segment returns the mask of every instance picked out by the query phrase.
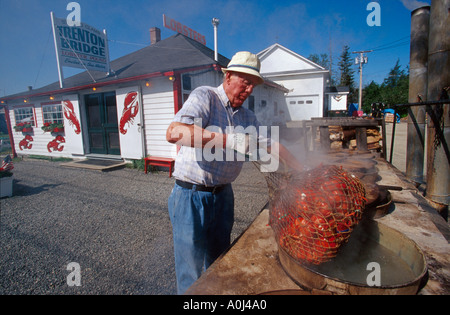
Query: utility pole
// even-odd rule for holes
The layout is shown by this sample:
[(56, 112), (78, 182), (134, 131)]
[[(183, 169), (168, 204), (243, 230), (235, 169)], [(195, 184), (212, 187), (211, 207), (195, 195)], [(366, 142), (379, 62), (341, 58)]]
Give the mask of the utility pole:
[(359, 90), (359, 111), (362, 111), (362, 92), (363, 64), (367, 64), (368, 62), (368, 57), (364, 55), (364, 54), (372, 52), (374, 50), (370, 50), (366, 51), (361, 51), (351, 52), (354, 54), (359, 54), (360, 56), (355, 58), (355, 64), (359, 64), (360, 79)]

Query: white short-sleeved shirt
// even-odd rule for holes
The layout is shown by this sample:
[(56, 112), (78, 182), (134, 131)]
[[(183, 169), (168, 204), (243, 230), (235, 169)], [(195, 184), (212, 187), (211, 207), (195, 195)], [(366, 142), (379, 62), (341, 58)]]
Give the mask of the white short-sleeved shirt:
[[(234, 110), (231, 106), (222, 84), (218, 88), (204, 86), (196, 89), (192, 92), (180, 111), (175, 116), (174, 121), (190, 125), (195, 124), (211, 131), (223, 133), (229, 133), (240, 130), (253, 131), (258, 134), (260, 124), (253, 112), (243, 107)], [(177, 179), (199, 185), (212, 186), (222, 185), (231, 183), (238, 177), (244, 163), (242, 156), (238, 156), (234, 151), (211, 147), (205, 149), (201, 149), (182, 146), (175, 161), (175, 169), (173, 176)]]

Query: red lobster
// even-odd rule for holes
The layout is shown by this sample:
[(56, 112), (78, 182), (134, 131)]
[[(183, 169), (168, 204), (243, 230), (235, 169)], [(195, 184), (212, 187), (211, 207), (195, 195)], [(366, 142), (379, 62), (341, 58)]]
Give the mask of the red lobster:
[(20, 150), (27, 149), (31, 149), (32, 147), (32, 143), (29, 142), (32, 142), (34, 140), (32, 136), (30, 135), (26, 135), (24, 139), (19, 142), (19, 146)]
[(69, 100), (65, 100), (62, 102), (64, 110), (64, 115), (68, 120), (70, 124), (74, 127), (74, 130), (76, 134), (80, 134), (81, 130), (80, 123), (75, 113), (73, 104)]
[(138, 97), (138, 93), (134, 91), (135, 92), (129, 92), (126, 96), (124, 102), (124, 107), (120, 121), (120, 127), (119, 129), (121, 133), (125, 135), (127, 131), (128, 130), (124, 129), (126, 123), (133, 124), (134, 120), (138, 113), (139, 109)]
[(64, 145), (60, 146), (61, 143), (65, 143), (65, 139), (63, 136), (59, 135), (56, 138), (48, 143), (47, 148), (50, 153), (53, 151), (57, 151), (61, 152), (64, 148)]

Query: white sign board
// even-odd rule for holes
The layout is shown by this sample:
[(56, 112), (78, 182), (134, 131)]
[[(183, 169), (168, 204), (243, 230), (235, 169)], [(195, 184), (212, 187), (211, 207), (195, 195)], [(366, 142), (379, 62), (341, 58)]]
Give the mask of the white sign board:
[(55, 45), (59, 58), (60, 67), (64, 66), (104, 72), (109, 72), (109, 53), (106, 33), (98, 30), (84, 23), (79, 26), (69, 26), (66, 19), (62, 19), (53, 17), (53, 24)]

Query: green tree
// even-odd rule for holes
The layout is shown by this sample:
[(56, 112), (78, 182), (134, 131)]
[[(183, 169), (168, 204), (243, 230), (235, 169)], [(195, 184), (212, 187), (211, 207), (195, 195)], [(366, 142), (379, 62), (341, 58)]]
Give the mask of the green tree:
[[(390, 71), (388, 75), (384, 80), (381, 86), (382, 89), (381, 94), (382, 99), (386, 106), (391, 108), (395, 105), (408, 103), (409, 85), (409, 75), (408, 71), (402, 70), (398, 59), (396, 64)], [(407, 114), (406, 109), (400, 109), (399, 114), (403, 116)]]
[(371, 106), (373, 103), (377, 103), (381, 102), (381, 86), (377, 83), (373, 81), (363, 89), (363, 103), (362, 108), (365, 113), (370, 113), (371, 111)]
[(348, 86), (350, 91), (348, 98), (348, 103), (354, 103), (356, 99), (355, 98), (355, 85), (354, 76), (353, 61), (351, 57), (350, 51), (350, 47), (346, 45), (343, 47), (343, 51), (339, 59), (339, 63), (338, 64), (340, 72), (340, 80), (339, 82), (340, 86)]
[(387, 78), (385, 78), (383, 84), (387, 86), (394, 87), (398, 86), (400, 82), (402, 77), (404, 77), (405, 73), (405, 71), (401, 69), (400, 62), (398, 58), (397, 61), (394, 67), (390, 71)]
[[(382, 84), (380, 85), (372, 81), (371, 83), (364, 88), (363, 95), (363, 108), (366, 113), (369, 113), (371, 108), (371, 104), (376, 103), (384, 103), (387, 108), (391, 108), (395, 105), (408, 103), (409, 85), (409, 69), (402, 69), (398, 59), (393, 68), (389, 71), (388, 75), (384, 80)], [(404, 117), (407, 113), (407, 109), (399, 109), (399, 114)]]
[(330, 81), (331, 79), (330, 85), (336, 85), (336, 80), (334, 75), (333, 66), (330, 58), (328, 54), (326, 53), (322, 53), (324, 54), (310, 54), (308, 58), (311, 61), (317, 64), (330, 71)]
[(321, 55), (316, 54), (312, 54), (307, 58), (310, 60), (326, 69), (330, 70), (330, 61), (328, 55), (329, 54), (319, 54)]

